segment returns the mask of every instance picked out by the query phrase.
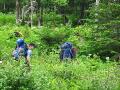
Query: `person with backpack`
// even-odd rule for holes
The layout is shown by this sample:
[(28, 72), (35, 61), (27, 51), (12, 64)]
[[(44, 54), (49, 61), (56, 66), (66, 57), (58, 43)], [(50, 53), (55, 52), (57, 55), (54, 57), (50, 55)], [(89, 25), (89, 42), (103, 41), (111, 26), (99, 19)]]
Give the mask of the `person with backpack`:
[(60, 55), (60, 59), (62, 60), (69, 59), (73, 59), (76, 55), (76, 49), (74, 48), (73, 47), (72, 43), (68, 42), (64, 42), (66, 43), (62, 44), (60, 48), (61, 48)]
[(25, 62), (29, 67), (30, 65), (30, 58), (32, 54), (32, 49), (36, 46), (33, 44), (32, 43), (27, 45), (24, 41), (23, 39), (18, 39), (16, 42), (16, 47), (14, 51), (13, 52), (13, 56), (15, 60), (19, 61), (19, 60), (21, 56), (25, 57)]

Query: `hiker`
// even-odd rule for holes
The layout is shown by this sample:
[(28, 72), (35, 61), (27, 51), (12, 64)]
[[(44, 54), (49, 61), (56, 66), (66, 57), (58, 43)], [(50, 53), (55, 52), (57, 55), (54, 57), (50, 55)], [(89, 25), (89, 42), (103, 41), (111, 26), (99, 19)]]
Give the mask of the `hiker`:
[(72, 43), (68, 42), (65, 42), (65, 43), (61, 45), (60, 58), (62, 60), (67, 59), (71, 59), (75, 58), (76, 54), (76, 49), (74, 48), (73, 47)]
[(13, 52), (13, 56), (15, 60), (19, 61), (19, 60), (21, 56), (25, 57), (25, 62), (29, 67), (30, 65), (30, 58), (32, 54), (32, 49), (36, 46), (33, 44), (32, 43), (27, 45), (24, 41), (23, 39), (18, 39), (16, 43), (17, 44), (15, 50)]

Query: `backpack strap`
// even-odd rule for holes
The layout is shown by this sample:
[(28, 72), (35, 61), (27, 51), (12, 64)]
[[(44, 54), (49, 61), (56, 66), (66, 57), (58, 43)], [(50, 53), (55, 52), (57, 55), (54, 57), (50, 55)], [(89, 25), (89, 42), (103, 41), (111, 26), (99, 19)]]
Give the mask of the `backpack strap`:
[(24, 43), (24, 56), (28, 56), (27, 55), (28, 48), (26, 43)]

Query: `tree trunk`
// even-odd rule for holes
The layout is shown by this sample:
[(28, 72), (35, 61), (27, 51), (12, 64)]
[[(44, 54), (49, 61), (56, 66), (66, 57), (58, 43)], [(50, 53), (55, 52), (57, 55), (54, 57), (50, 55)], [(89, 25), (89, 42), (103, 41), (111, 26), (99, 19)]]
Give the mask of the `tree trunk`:
[(4, 2), (4, 12), (6, 9), (6, 4)]
[(41, 6), (40, 13), (40, 24), (42, 27), (43, 23), (43, 6)]
[(78, 25), (80, 25), (84, 24), (83, 20), (85, 16), (85, 5), (87, 5), (83, 2), (81, 2), (80, 5), (80, 17), (78, 21), (77, 22)]
[[(96, 0), (96, 10), (98, 10), (98, 8), (100, 0)], [(95, 20), (96, 24), (98, 21), (98, 19), (99, 18), (95, 18)], [(95, 15), (97, 16), (95, 17), (99, 16), (98, 15), (97, 11)]]
[(100, 1), (101, 0), (96, 0), (96, 6), (98, 6)]
[(38, 24), (37, 22), (38, 28), (40, 28), (41, 24), (40, 12), (40, 8), (39, 8), (36, 13)]
[(19, 11), (20, 9), (19, 4), (19, 0), (16, 0), (16, 24), (20, 23), (19, 22)]
[(33, 5), (32, 0), (31, 1), (31, 29), (33, 25)]

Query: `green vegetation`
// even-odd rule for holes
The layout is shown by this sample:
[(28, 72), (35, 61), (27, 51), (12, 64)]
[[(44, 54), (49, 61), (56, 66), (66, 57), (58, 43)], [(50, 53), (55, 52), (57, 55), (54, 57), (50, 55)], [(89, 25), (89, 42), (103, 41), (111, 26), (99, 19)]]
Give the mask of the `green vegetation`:
[[(103, 63), (99, 57), (95, 55), (94, 54), (92, 59), (90, 54), (85, 56), (82, 52), (86, 53), (86, 48), (89, 48), (88, 41), (84, 41), (83, 38), (88, 37), (90, 36), (91, 28), (88, 26), (84, 26), (73, 28), (66, 27), (52, 28), (50, 29), (46, 27), (44, 27), (40, 30), (36, 28), (35, 27), (33, 31), (28, 27), (18, 26), (12, 25), (14, 26), (4, 25), (6, 26), (1, 26), (0, 31), (1, 41), (0, 39), (1, 47), (1, 52), (0, 57), (2, 61), (3, 59), (3, 64), (0, 65), (0, 89), (3, 90), (47, 90), (45, 89), (52, 90), (102, 90), (100, 89), (107, 90), (105, 89), (114, 90), (119, 90), (120, 87), (119, 82), (120, 84), (119, 67), (118, 62), (114, 62), (107, 60), (107, 62)], [(21, 59), (20, 63), (12, 59), (11, 54), (11, 53), (15, 46), (15, 42), (17, 38), (12, 34), (16, 31), (18, 31), (22, 33), (22, 38), (23, 36), (27, 43), (32, 42), (36, 43), (38, 47), (33, 52), (33, 56), (31, 60), (31, 71), (26, 67), (24, 63), (24, 59)], [(74, 43), (77, 48), (80, 49), (78, 52), (77, 58), (75, 60), (67, 62), (60, 62), (59, 57), (59, 50), (56, 48), (64, 41), (68, 41), (68, 40)], [(80, 39), (79, 35), (75, 36), (79, 33), (77, 32), (81, 33), (81, 39)], [(82, 40), (83, 41), (78, 41), (79, 39)], [(74, 30), (73, 34), (71, 31)], [(49, 42), (50, 39), (52, 43)], [(47, 52), (49, 52), (49, 56), (48, 54)], [(62, 38), (67, 37), (64, 39)], [(47, 33), (50, 32), (52, 33)], [(65, 36), (68, 35), (70, 36)], [(55, 39), (58, 38), (60, 39)]]
[(92, 59), (88, 57), (82, 56), (76, 60), (71, 62), (68, 62), (60, 63), (57, 55), (50, 54), (49, 56), (42, 55), (41, 57), (34, 59), (31, 60), (32, 65), (31, 67), (32, 71), (28, 72), (23, 63), (18, 66), (18, 63), (12, 60), (10, 61), (12, 62), (7, 62), (4, 64), (0, 66), (0, 89), (10, 90), (42, 90), (40, 89), (45, 90), (47, 89), (52, 90), (102, 90), (100, 89), (107, 90), (105, 89), (114, 90), (119, 90), (120, 86), (119, 87), (120, 80), (119, 68), (117, 64), (112, 62), (108, 62), (105, 64), (104, 64), (98, 59)]
[[(120, 13), (120, 0), (0, 0), (0, 60), (2, 63), (0, 61), (0, 90), (120, 90)], [(29, 64), (31, 64), (30, 68), (26, 65), (23, 57), (22, 56), (20, 62), (16, 61), (12, 58), (12, 52), (15, 48), (16, 44), (16, 40), (19, 38), (23, 38), (26, 43), (34, 43), (37, 47), (33, 50), (33, 54)], [(60, 45), (67, 41), (72, 42), (75, 48), (77, 48), (77, 55), (75, 59), (67, 61), (60, 62), (59, 56), (60, 50)], [(18, 36), (16, 36), (15, 32), (19, 32), (21, 34)]]

